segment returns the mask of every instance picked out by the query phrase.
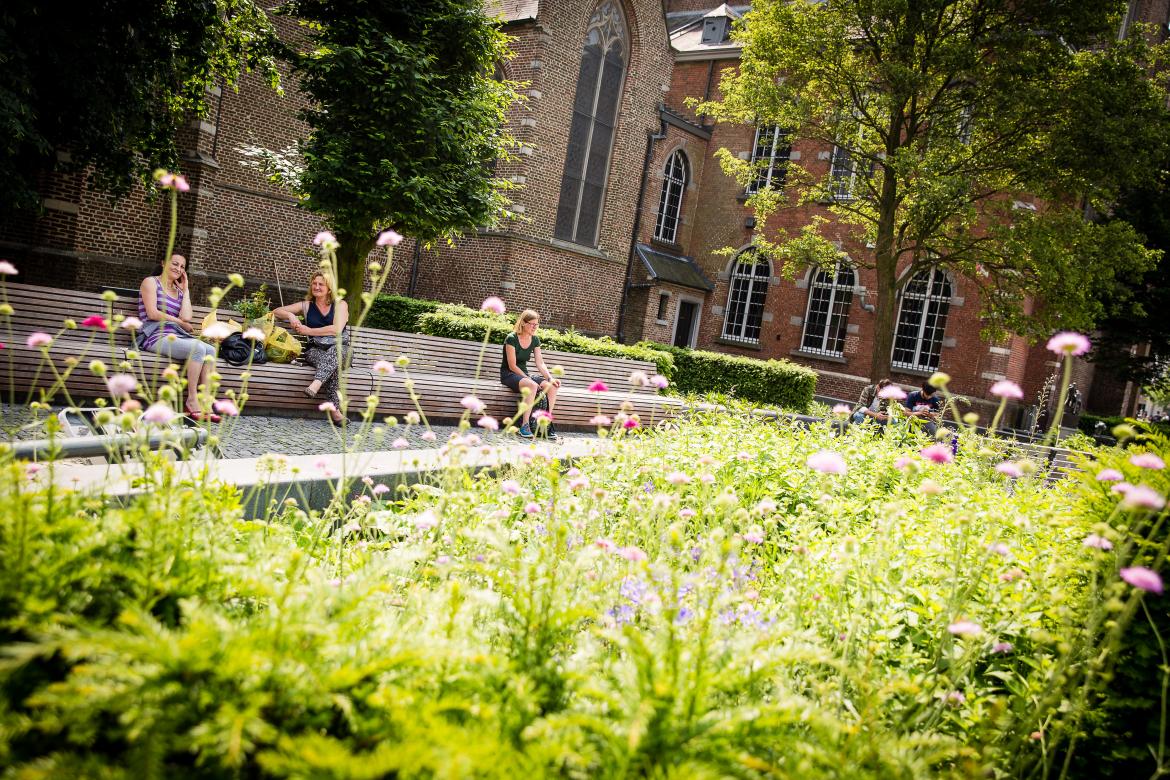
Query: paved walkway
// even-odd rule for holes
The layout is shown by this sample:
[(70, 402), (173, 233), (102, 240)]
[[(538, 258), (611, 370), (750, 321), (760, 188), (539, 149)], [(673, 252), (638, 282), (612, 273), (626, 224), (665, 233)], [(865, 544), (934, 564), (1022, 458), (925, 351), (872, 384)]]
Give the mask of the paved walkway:
[[(289, 417), (246, 414), (217, 426), (221, 441), (220, 447), (224, 458), (251, 458), (273, 453), (288, 455), (316, 455), (349, 451), (377, 452), (394, 450), (393, 443), (399, 437), (406, 439), (411, 449), (440, 447), (457, 428), (453, 426), (431, 426), (436, 439), (432, 443), (424, 440), (425, 429), (400, 425), (394, 429), (387, 429), (380, 440), (368, 431), (364, 440), (354, 441), (361, 427), (360, 423), (352, 422), (347, 426), (344, 436), (324, 419)], [(31, 439), (44, 438), (43, 423), (36, 423), (29, 409), (2, 404), (0, 408), (0, 428), (3, 432), (2, 438)], [(496, 444), (524, 442), (518, 436), (475, 430), (487, 442)], [(563, 433), (564, 438), (596, 437), (590, 433)]]

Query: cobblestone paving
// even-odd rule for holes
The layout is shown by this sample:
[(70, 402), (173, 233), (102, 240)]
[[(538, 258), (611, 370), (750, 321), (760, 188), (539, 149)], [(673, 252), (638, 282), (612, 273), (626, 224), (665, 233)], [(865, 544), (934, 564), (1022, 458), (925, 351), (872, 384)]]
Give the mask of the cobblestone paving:
[[(399, 437), (406, 439), (411, 448), (431, 448), (440, 446), (456, 430), (456, 426), (432, 426), (434, 441), (424, 439), (425, 429), (400, 425), (377, 438), (370, 430), (362, 441), (354, 441), (361, 428), (360, 422), (351, 422), (346, 428), (343, 441), (341, 432), (322, 419), (246, 414), (233, 420), (226, 419), (218, 428), (221, 439), (220, 447), (224, 458), (249, 458), (271, 453), (290, 455), (310, 455), (336, 453), (348, 449), (356, 451), (376, 451), (393, 449), (391, 444)], [(6, 438), (15, 432), (15, 439), (33, 439), (43, 437), (43, 424), (36, 424), (28, 408), (0, 405), (0, 422)], [(488, 443), (519, 443), (524, 441), (517, 436), (476, 430)], [(564, 438), (590, 436), (595, 434), (566, 432), (561, 434)]]

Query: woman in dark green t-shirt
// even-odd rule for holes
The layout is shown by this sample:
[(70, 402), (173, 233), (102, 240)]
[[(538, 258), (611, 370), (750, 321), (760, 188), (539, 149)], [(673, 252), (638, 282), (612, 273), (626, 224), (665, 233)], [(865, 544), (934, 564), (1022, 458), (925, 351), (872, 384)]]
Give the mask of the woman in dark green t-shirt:
[[(547, 399), (550, 416), (555, 404), (557, 391), (561, 384), (559, 379), (554, 378), (544, 363), (540, 348), (540, 339), (535, 335), (539, 324), (539, 315), (536, 311), (529, 309), (522, 312), (516, 320), (513, 333), (505, 338), (500, 372), (501, 382), (515, 392), (524, 393), (523, 388), (528, 388), (530, 399), (536, 399), (539, 393), (544, 393)], [(530, 402), (523, 407), (519, 434), (528, 439), (533, 436), (530, 421), (532, 406)], [(534, 359), (539, 375), (528, 373), (528, 362), (530, 358)], [(549, 438), (557, 438), (554, 426), (550, 423), (547, 431)]]

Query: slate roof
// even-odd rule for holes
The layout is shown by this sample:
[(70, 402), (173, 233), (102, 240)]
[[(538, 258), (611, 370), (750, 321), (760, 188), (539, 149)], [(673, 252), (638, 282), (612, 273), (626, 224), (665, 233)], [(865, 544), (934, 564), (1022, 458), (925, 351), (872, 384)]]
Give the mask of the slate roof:
[(657, 281), (671, 283), (690, 288), (705, 291), (712, 291), (715, 287), (705, 276), (692, 258), (671, 254), (640, 243), (636, 245), (637, 254), (652, 278)]
[(485, 9), (490, 17), (501, 16), (505, 22), (512, 22), (536, 19), (539, 9), (539, 0), (485, 0)]

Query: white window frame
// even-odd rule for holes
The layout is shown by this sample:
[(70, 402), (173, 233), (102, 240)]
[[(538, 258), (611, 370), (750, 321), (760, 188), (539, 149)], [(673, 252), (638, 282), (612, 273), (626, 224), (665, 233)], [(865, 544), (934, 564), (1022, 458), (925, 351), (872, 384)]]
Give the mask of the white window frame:
[[(721, 336), (725, 340), (748, 344), (760, 344), (759, 334), (754, 338), (746, 335), (753, 310), (752, 301), (755, 294), (762, 289), (763, 295), (758, 305), (760, 323), (758, 330), (762, 333), (763, 317), (766, 306), (767, 289), (770, 284), (773, 269), (768, 258), (760, 257), (754, 262), (750, 262), (750, 258), (758, 256), (756, 252), (749, 250), (739, 254), (734, 261), (729, 279), (729, 289)], [(744, 304), (739, 322), (731, 322), (733, 302), (737, 288), (737, 281), (746, 285)], [(767, 272), (762, 276), (754, 271), (742, 273), (741, 268), (748, 267), (753, 269), (762, 263)]]
[[(894, 343), (891, 353), (891, 367), (917, 371), (936, 371), (939, 364), (931, 365), (922, 361), (927, 317), (931, 303), (935, 302), (945, 307), (935, 317), (942, 319), (941, 332), (945, 334), (945, 330), (954, 293), (954, 286), (950, 276), (938, 267), (918, 271), (905, 286), (900, 296), (898, 312), (895, 321)], [(923, 302), (921, 312), (917, 323), (912, 361), (896, 361), (893, 356), (898, 351), (897, 339), (905, 307), (905, 302), (909, 297)], [(927, 273), (926, 290), (924, 294), (910, 293), (910, 287), (914, 277)], [(933, 295), (937, 275), (943, 277), (948, 295)], [(941, 348), (945, 337), (939, 337), (940, 350), (939, 361), (941, 364)]]
[[(847, 292), (849, 296), (849, 306), (851, 306), (853, 293), (856, 288), (856, 272), (846, 264), (838, 262), (831, 274), (823, 268), (814, 268), (809, 279), (807, 303), (800, 344), (800, 351), (812, 354), (836, 357), (843, 357), (844, 349), (836, 350), (829, 348), (830, 333), (834, 331), (835, 308), (843, 293)], [(806, 343), (808, 336), (814, 298), (817, 289), (829, 289), (826, 317), (823, 329), (819, 337), (820, 347), (808, 347)], [(848, 272), (852, 281), (847, 284), (839, 284), (838, 280), (843, 272)], [(848, 324), (848, 308), (841, 317), (847, 330)], [(822, 273), (830, 277), (828, 283), (820, 281)]]
[[(676, 243), (678, 228), (682, 220), (683, 201), (689, 177), (689, 162), (682, 149), (677, 149), (669, 157), (664, 168), (664, 180), (654, 234), (654, 239), (672, 244)], [(672, 219), (667, 214), (671, 195), (677, 193), (677, 209)]]
[[(757, 126), (753, 142), (750, 162), (753, 172), (753, 178), (746, 188), (746, 194), (754, 194), (763, 189), (777, 189), (784, 184), (786, 176), (786, 166), (791, 158), (791, 136), (778, 125), (771, 126)], [(768, 162), (766, 167), (757, 165), (761, 159), (765, 159), (765, 155), (760, 154), (760, 145), (761, 135), (764, 131), (772, 134), (771, 143), (766, 155)], [(778, 160), (777, 149), (787, 149), (786, 154)]]

